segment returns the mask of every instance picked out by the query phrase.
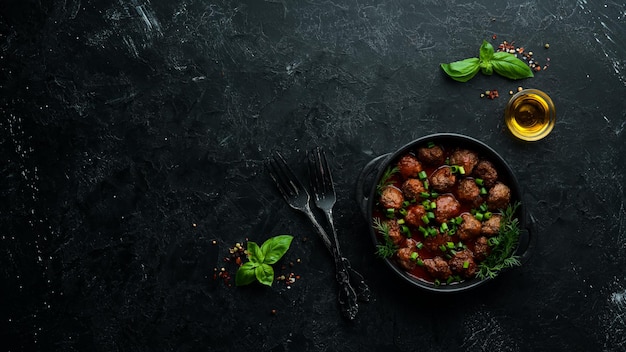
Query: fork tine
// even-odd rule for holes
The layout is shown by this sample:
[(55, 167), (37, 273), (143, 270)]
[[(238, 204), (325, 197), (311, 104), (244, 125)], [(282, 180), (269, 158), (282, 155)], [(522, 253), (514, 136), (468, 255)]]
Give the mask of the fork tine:
[(276, 150), (273, 157), (270, 161), (270, 174), (278, 186), (285, 199), (298, 195), (303, 191), (305, 191), (303, 187), (291, 169), (286, 162), (283, 156)]
[(320, 168), (321, 166), (323, 184), (325, 188), (325, 191), (330, 191), (334, 192), (334, 185), (329, 165), (327, 160), (325, 151), (320, 147), (318, 147), (318, 156), (320, 159)]

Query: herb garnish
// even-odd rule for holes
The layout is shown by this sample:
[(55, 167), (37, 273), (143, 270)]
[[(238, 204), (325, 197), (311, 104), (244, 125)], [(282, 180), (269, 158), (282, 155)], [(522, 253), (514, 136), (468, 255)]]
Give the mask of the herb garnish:
[(247, 249), (247, 253), (249, 261), (240, 266), (236, 274), (235, 282), (237, 286), (246, 285), (258, 280), (263, 285), (271, 286), (274, 279), (274, 271), (271, 265), (280, 260), (289, 248), (292, 241), (293, 237), (289, 235), (280, 235), (268, 239), (259, 247), (257, 243), (248, 241)]
[(502, 269), (508, 268), (521, 265), (519, 257), (513, 254), (519, 239), (520, 234), (519, 221), (514, 216), (516, 210), (519, 205), (517, 201), (514, 205), (510, 205), (503, 211), (498, 235), (494, 237), (489, 238), (488, 242), (491, 247), (491, 254), (483, 261), (479, 265), (476, 275), (478, 279), (495, 278)]
[(484, 39), (479, 52), (479, 58), (469, 58), (464, 60), (441, 64), (441, 68), (453, 79), (460, 82), (466, 82), (473, 78), (479, 70), (486, 75), (492, 75), (494, 71), (498, 74), (510, 79), (520, 79), (534, 77), (533, 73), (529, 66), (514, 55), (506, 52), (494, 52), (493, 46)]
[(390, 180), (393, 175), (399, 172), (399, 168), (397, 166), (392, 168), (388, 167), (383, 174), (376, 188), (379, 195), (381, 194), (385, 187), (386, 187), (392, 184), (391, 180)]
[(376, 245), (376, 253), (379, 257), (384, 258), (388, 258), (393, 256), (398, 248), (393, 242), (390, 237), (389, 234), (390, 229), (389, 224), (385, 222), (381, 222), (379, 218), (374, 218), (373, 221), (375, 229), (383, 236), (384, 244), (380, 244)]

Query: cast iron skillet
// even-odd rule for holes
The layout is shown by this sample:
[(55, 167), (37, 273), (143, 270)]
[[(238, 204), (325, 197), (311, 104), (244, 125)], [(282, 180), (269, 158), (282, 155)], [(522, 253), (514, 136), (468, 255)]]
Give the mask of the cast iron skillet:
[[(450, 147), (460, 147), (472, 150), (476, 152), (493, 163), (499, 173), (499, 179), (504, 181), (511, 190), (511, 202), (519, 201), (521, 204), (517, 210), (516, 216), (519, 220), (521, 232), (519, 241), (515, 254), (521, 257), (522, 264), (526, 262), (531, 251), (533, 237), (536, 237), (535, 222), (526, 205), (522, 200), (522, 195), (519, 184), (512, 170), (503, 158), (494, 150), (482, 142), (471, 137), (452, 133), (438, 133), (419, 138), (407, 144), (393, 153), (385, 154), (375, 158), (366, 165), (357, 179), (356, 198), (369, 227), (370, 235), (375, 245), (380, 242), (373, 226), (373, 210), (376, 199), (376, 187), (387, 167), (401, 156), (412, 150), (425, 145), (430, 141)], [(482, 280), (475, 278), (458, 283), (438, 285), (419, 279), (409, 274), (390, 259), (381, 259), (399, 277), (416, 287), (434, 292), (446, 293), (465, 291), (483, 284), (490, 279)], [(504, 269), (498, 276), (505, 274)]]

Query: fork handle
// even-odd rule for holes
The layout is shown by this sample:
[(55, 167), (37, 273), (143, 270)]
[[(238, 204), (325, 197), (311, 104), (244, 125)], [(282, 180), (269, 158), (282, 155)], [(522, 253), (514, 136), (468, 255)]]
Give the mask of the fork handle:
[(312, 212), (310, 210), (305, 212), (316, 229), (325, 245), (332, 255), (335, 263), (336, 273), (335, 277), (339, 287), (338, 300), (342, 312), (347, 319), (352, 320), (355, 318), (358, 311), (358, 298), (356, 293), (350, 282), (349, 263), (346, 259), (341, 257), (336, 247), (332, 243), (326, 232), (316, 219)]

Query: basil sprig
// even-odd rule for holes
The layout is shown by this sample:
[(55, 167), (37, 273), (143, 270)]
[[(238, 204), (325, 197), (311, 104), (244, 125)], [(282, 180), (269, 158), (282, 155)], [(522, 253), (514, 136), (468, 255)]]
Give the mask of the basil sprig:
[(469, 58), (464, 60), (441, 64), (441, 68), (453, 79), (460, 82), (466, 82), (473, 78), (479, 70), (486, 75), (492, 75), (494, 71), (498, 74), (510, 79), (520, 79), (534, 77), (533, 73), (529, 66), (512, 54), (505, 52), (494, 52), (493, 46), (484, 39), (479, 52), (479, 58)]
[(292, 241), (293, 237), (289, 235), (281, 235), (267, 239), (259, 248), (257, 243), (248, 240), (247, 251), (249, 261), (240, 266), (236, 274), (235, 280), (236, 286), (241, 286), (249, 284), (255, 281), (259, 281), (263, 285), (271, 286), (274, 279), (274, 271), (272, 265), (282, 258), (289, 248)]

